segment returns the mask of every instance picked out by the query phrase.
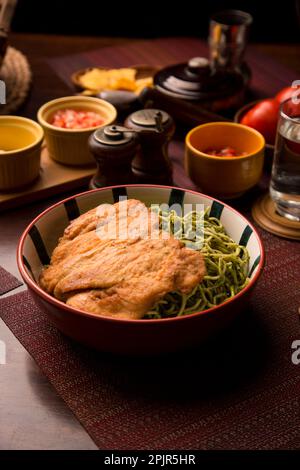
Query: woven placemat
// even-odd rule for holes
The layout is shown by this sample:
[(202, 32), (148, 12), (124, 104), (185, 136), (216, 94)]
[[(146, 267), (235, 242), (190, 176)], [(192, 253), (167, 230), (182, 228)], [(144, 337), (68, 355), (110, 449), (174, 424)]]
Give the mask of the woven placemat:
[(13, 290), (22, 285), (22, 282), (21, 282), (14, 276), (8, 272), (3, 268), (0, 265), (0, 295), (2, 295)]
[(28, 291), (0, 300), (0, 316), (35, 360), (43, 372), (88, 432), (100, 449), (291, 449), (300, 448), (300, 366), (292, 363), (292, 342), (300, 338), (298, 311), (300, 300), (296, 286), (300, 276), (300, 255), (297, 243), (278, 238), (259, 229), (267, 252), (267, 262), (264, 273), (259, 281), (251, 302), (235, 322), (228, 329), (208, 343), (192, 351), (150, 359), (116, 357), (90, 350), (64, 337), (48, 320), (44, 312), (35, 305)]
[[(130, 66), (133, 64), (147, 64), (148, 66), (161, 67), (189, 60), (191, 57), (208, 56), (208, 46), (207, 41), (202, 41), (198, 38), (174, 37), (139, 41), (134, 41), (125, 45), (115, 46), (86, 51), (78, 54), (47, 58), (47, 62), (53, 70), (67, 85), (71, 85), (71, 77), (73, 73), (83, 68), (99, 66), (110, 67), (117, 67)], [(246, 59), (253, 72), (251, 80), (251, 88), (256, 99), (274, 95), (282, 88), (289, 85), (298, 78), (297, 73), (268, 56), (257, 51), (254, 45), (249, 45), (246, 55)]]
[(3, 80), (6, 86), (6, 104), (0, 106), (0, 114), (4, 115), (15, 112), (23, 103), (28, 95), (31, 83), (32, 75), (29, 63), (26, 57), (23, 53), (12, 47), (8, 47), (8, 49), (2, 66), (0, 72), (0, 79)]

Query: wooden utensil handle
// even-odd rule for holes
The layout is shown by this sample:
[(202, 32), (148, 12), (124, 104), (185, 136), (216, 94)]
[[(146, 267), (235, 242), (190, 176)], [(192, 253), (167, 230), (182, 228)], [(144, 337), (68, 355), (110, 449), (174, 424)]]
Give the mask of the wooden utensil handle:
[(154, 88), (145, 88), (140, 95), (140, 100), (145, 107), (152, 107), (162, 109), (168, 112), (173, 117), (186, 124), (194, 126), (203, 123), (215, 121), (229, 121), (229, 120), (220, 115), (207, 110), (197, 104), (183, 100), (174, 98), (164, 94)]

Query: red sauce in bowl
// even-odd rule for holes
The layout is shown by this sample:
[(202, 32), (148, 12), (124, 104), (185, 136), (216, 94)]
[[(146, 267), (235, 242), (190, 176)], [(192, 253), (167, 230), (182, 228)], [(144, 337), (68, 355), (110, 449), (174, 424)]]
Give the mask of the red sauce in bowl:
[(91, 111), (78, 110), (70, 109), (64, 109), (58, 111), (54, 114), (50, 123), (56, 127), (67, 129), (83, 129), (100, 126), (104, 123), (103, 117), (96, 113)]
[(212, 156), (227, 157), (243, 156), (246, 155), (246, 152), (239, 152), (239, 153), (233, 148), (228, 146), (220, 149), (207, 148), (204, 152), (205, 153)]

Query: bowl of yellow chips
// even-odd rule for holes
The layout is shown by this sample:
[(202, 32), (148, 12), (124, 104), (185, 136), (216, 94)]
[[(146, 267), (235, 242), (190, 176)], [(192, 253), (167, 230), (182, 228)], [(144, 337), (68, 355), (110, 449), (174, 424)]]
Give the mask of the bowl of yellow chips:
[(116, 91), (116, 90), (129, 91), (139, 95), (144, 88), (153, 86), (153, 77), (157, 70), (156, 68), (144, 65), (138, 65), (136, 66), (112, 69), (101, 67), (92, 67), (79, 70), (71, 75), (71, 79), (76, 88), (87, 95), (93, 95), (107, 90)]

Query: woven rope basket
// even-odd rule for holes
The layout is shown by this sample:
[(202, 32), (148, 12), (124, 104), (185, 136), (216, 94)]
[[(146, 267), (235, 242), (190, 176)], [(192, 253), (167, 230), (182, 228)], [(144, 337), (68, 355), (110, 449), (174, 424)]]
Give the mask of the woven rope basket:
[(0, 106), (0, 113), (1, 115), (13, 113), (23, 104), (29, 92), (31, 84), (32, 75), (29, 63), (25, 55), (12, 47), (8, 47), (4, 61), (0, 71), (0, 79), (4, 81), (6, 88), (6, 104)]

